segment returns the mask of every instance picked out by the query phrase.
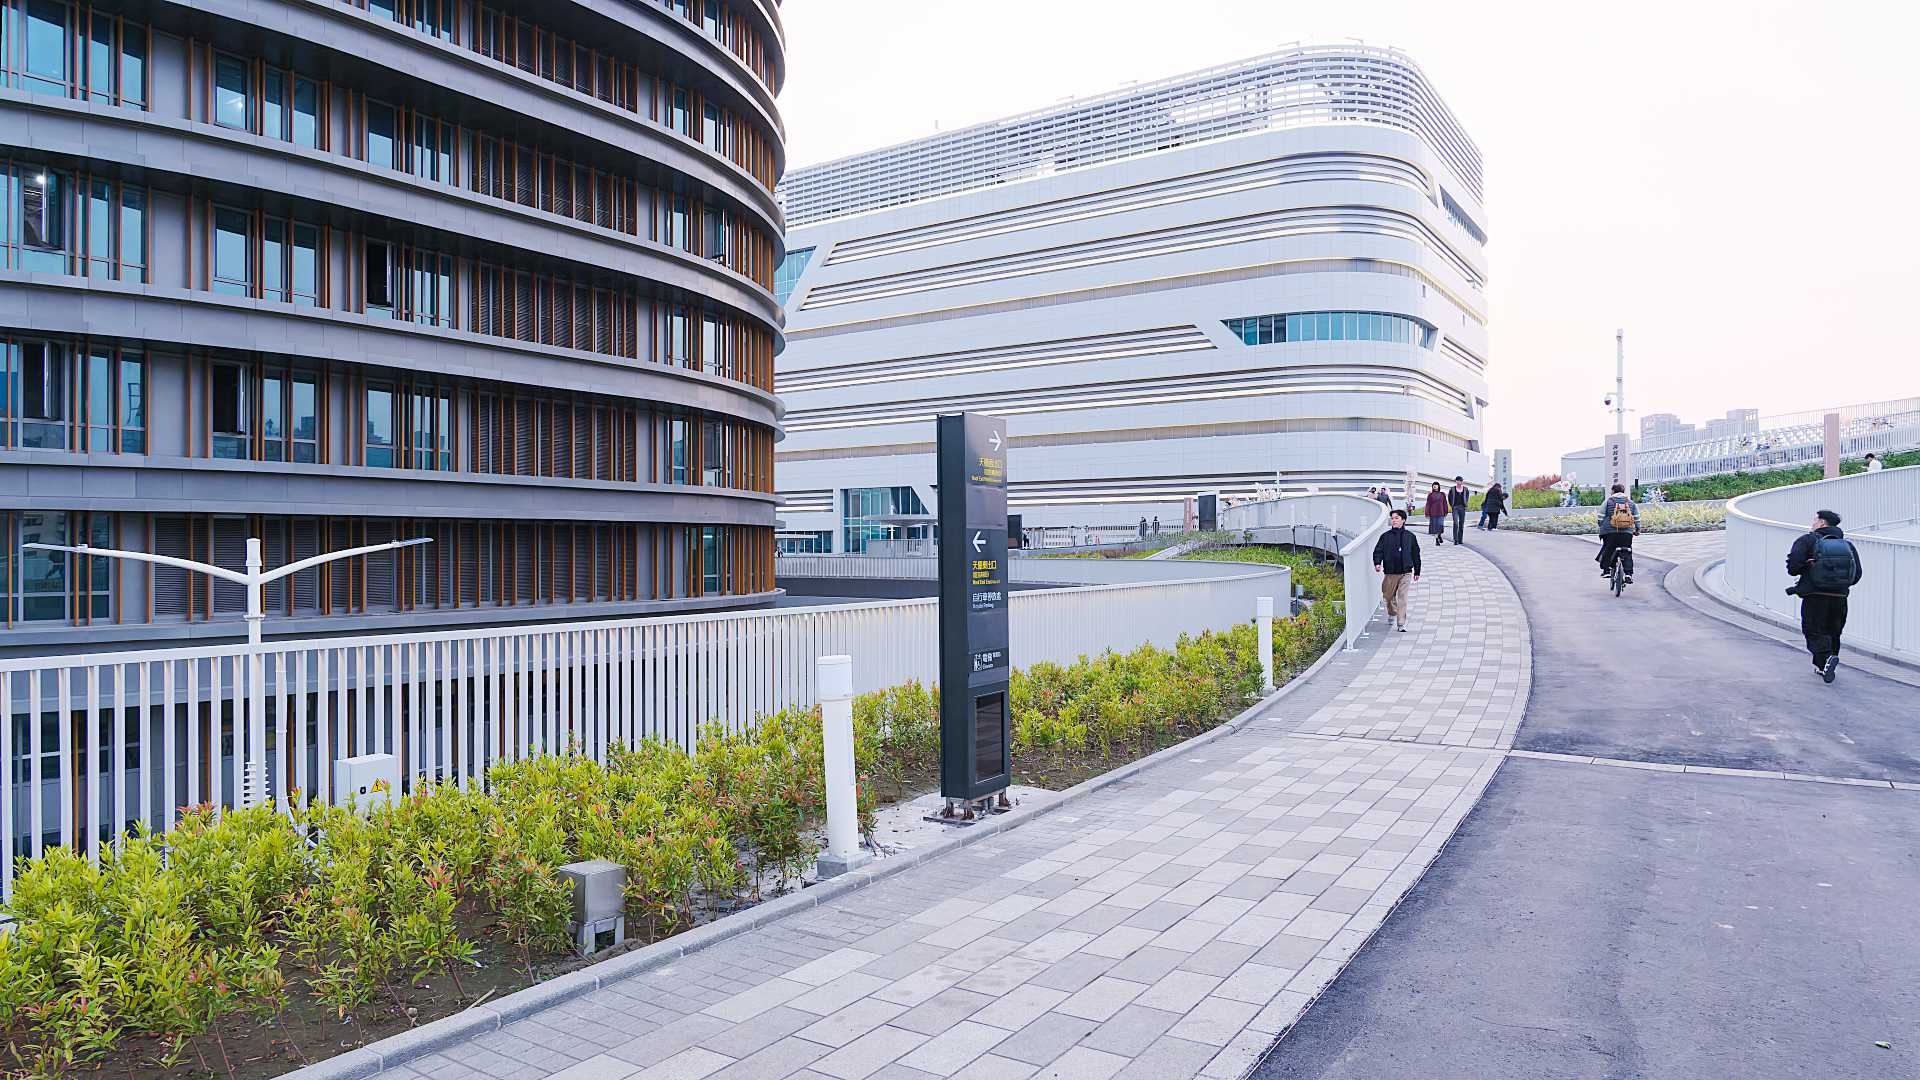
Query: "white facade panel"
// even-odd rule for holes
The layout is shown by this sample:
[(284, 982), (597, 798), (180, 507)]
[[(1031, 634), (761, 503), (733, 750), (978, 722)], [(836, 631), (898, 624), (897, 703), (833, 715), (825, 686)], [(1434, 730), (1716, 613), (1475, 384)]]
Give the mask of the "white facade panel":
[[(1177, 527), (1187, 498), (1206, 490), (1240, 498), (1259, 488), (1361, 492), (1373, 484), (1488, 476), (1481, 440), (1488, 351), (1477, 153), (1404, 55), (1358, 47), (1293, 51), (789, 174), (788, 203), (788, 251), (809, 252), (787, 299), (787, 346), (776, 367), (786, 415), (776, 474), (785, 534), (823, 534), (845, 551), (850, 505), (872, 510), (877, 496), (848, 490), (911, 488), (914, 497), (880, 496), (891, 517), (934, 506), (933, 417), (968, 408), (1008, 418), (1010, 507), (1030, 525), (1116, 526), (1154, 517)], [(1326, 93), (1354, 93), (1344, 54), (1368, 70), (1392, 67), (1390, 83), (1422, 106), (1394, 120), (1334, 107), (1307, 124), (1294, 109), (1310, 81), (1297, 66), (1334, 64), (1344, 73)], [(1117, 111), (1150, 128), (1168, 100), (1203, 112), (1238, 94), (1236, 108), (1271, 108), (1271, 123), (1235, 122), (1198, 143), (1107, 154), (1128, 128), (1105, 121)], [(1082, 166), (1019, 178), (986, 175), (947, 144), (991, 148), (982, 129), (1009, 131), (1043, 117), (1029, 146)], [(1246, 80), (1287, 83), (1288, 94), (1249, 106)], [(871, 181), (890, 163), (900, 165), (895, 189)], [(1248, 330), (1238, 319), (1275, 317)]]

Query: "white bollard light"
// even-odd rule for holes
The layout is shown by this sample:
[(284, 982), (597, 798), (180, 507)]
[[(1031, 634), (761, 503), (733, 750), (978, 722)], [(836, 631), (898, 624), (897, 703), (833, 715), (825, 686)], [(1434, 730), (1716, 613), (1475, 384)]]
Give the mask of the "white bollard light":
[(1256, 621), (1257, 639), (1262, 671), (1262, 694), (1271, 693), (1275, 687), (1275, 675), (1273, 663), (1273, 639), (1274, 597), (1262, 596), (1256, 599)]
[(873, 856), (859, 848), (857, 797), (852, 707), (852, 658), (845, 654), (817, 658), (816, 681), (822, 710), (824, 765), (827, 805), (827, 847), (817, 860), (818, 874), (822, 880), (844, 874), (870, 862)]

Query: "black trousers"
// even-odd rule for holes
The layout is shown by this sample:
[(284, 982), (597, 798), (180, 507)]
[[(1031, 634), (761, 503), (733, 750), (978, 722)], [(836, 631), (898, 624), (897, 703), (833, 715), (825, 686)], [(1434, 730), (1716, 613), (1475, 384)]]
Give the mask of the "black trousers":
[(1616, 558), (1624, 559), (1626, 575), (1633, 576), (1634, 568), (1632, 546), (1633, 534), (1627, 532), (1606, 534), (1601, 539), (1601, 549), (1597, 558), (1602, 569), (1610, 573)]
[(1491, 531), (1498, 529), (1498, 522), (1501, 516), (1501, 512), (1497, 511), (1491, 511), (1486, 514), (1487, 521), (1486, 528)]
[(1466, 511), (1463, 507), (1452, 508), (1453, 540), (1456, 545), (1463, 545)]
[(1841, 636), (1848, 615), (1848, 597), (1836, 595), (1817, 594), (1802, 596), (1801, 623), (1804, 637), (1815, 667), (1823, 667), (1828, 657), (1841, 653)]

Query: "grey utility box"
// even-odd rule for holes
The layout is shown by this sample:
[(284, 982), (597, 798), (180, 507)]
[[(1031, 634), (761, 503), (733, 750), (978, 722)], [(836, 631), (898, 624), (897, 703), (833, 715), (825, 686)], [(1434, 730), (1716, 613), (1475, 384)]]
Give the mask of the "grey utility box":
[(573, 887), (573, 932), (577, 951), (583, 956), (595, 953), (599, 934), (610, 931), (612, 937), (611, 948), (624, 942), (624, 891), (626, 872), (621, 864), (604, 860), (590, 860), (561, 866), (558, 871)]

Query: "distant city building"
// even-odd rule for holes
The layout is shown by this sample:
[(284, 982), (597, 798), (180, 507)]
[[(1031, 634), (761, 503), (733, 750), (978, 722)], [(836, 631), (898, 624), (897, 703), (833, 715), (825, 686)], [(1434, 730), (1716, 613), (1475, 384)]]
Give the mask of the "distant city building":
[(0, 1), (0, 443), (0, 620), (8, 646), (218, 637), (240, 632), (241, 589), (178, 571), (20, 550), (22, 542), (87, 543), (242, 565), (247, 538), (262, 538), (269, 564), (391, 539), (430, 536), (432, 545), (331, 564), (283, 582), (269, 594), (271, 630), (342, 631), (671, 611), (764, 603), (772, 595), (774, 398), (771, 393), (780, 317), (773, 293), (783, 228), (773, 190), (785, 163), (774, 99), (785, 73), (777, 6), (756, 1), (604, 4), (268, 0), (209, 4)]
[(1259, 488), (1364, 492), (1368, 486), (1489, 475), (1481, 438), (1488, 358), (1480, 155), (1412, 59), (1395, 50), (1349, 45), (1292, 49), (791, 171), (781, 185), (789, 252), (776, 280), (788, 305), (787, 347), (777, 363), (787, 436), (777, 455), (784, 548), (860, 551), (871, 541), (905, 536), (935, 508), (933, 418), (944, 411), (980, 410), (1009, 418), (1009, 505), (1031, 527), (1183, 522), (1185, 501), (1203, 491), (1248, 498)]
[(1641, 417), (1640, 426), (1640, 436), (1643, 440), (1660, 438), (1677, 434), (1691, 434), (1695, 431), (1694, 425), (1682, 422), (1677, 415), (1670, 413), (1657, 413)]
[[(1653, 436), (1645, 436), (1647, 421), (1672, 414), (1659, 414), (1643, 419), (1643, 438), (1633, 444), (1633, 465), (1636, 478), (1642, 483), (1658, 483), (1742, 471), (1760, 471), (1820, 462), (1823, 452), (1823, 416), (1834, 411), (1842, 416), (1842, 456), (1853, 459), (1871, 451), (1883, 454), (1920, 447), (1920, 398), (1842, 406), (1809, 412), (1762, 417), (1756, 409), (1734, 409), (1696, 429), (1688, 425)], [(1574, 476), (1581, 486), (1597, 486), (1603, 478), (1603, 447), (1592, 447), (1561, 456), (1561, 476)]]

